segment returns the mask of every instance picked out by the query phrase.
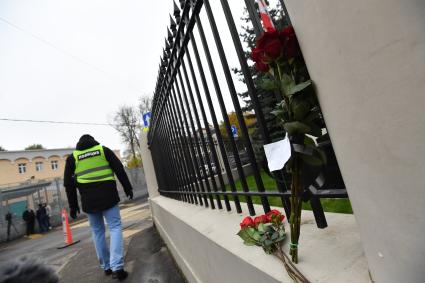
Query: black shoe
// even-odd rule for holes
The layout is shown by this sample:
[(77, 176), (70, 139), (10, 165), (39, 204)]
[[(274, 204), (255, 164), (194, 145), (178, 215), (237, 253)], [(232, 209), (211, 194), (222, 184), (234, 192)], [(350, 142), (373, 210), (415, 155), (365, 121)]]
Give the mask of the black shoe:
[(110, 269), (106, 269), (108, 270), (104, 270), (104, 274), (107, 276), (110, 276), (112, 274), (112, 270)]
[(128, 275), (128, 271), (127, 273), (124, 269), (119, 269), (121, 270), (118, 270), (112, 273), (112, 278), (115, 279), (119, 279), (117, 280), (122, 281), (126, 279)]

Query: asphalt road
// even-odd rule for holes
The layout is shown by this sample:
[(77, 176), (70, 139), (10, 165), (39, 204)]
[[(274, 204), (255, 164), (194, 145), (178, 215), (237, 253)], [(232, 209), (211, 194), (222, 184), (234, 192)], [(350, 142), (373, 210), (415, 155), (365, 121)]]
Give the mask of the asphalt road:
[[(64, 235), (60, 226), (43, 235), (34, 235), (30, 238), (23, 238), (7, 243), (0, 245), (0, 265), (12, 260), (14, 260), (24, 256), (36, 259), (41, 262), (53, 268), (58, 273), (71, 261), (73, 257), (77, 255), (83, 248), (92, 247), (91, 242), (91, 232), (87, 220), (82, 220), (70, 224), (74, 241), (80, 240), (80, 242), (72, 246), (67, 247), (63, 249), (58, 249), (58, 247), (64, 246)], [(124, 232), (125, 246), (128, 247), (128, 243), (135, 234), (140, 232), (148, 227), (146, 223), (149, 222), (151, 216), (148, 204), (145, 200), (136, 200), (121, 205), (121, 214)], [(97, 260), (94, 264), (96, 266)]]

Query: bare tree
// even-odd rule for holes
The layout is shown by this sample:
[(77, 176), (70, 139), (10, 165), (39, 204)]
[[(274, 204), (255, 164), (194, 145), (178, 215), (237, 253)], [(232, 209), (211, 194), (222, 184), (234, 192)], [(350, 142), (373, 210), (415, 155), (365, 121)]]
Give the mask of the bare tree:
[(6, 151), (6, 149), (1, 146), (0, 147), (0, 151)]
[(137, 156), (136, 151), (136, 146), (141, 147), (138, 140), (138, 136), (140, 125), (139, 114), (136, 109), (130, 106), (121, 106), (115, 114), (113, 118), (113, 121), (112, 125), (114, 128), (120, 135), (123, 141), (128, 145), (134, 158)]
[(145, 95), (139, 98), (139, 106), (138, 104), (139, 112), (142, 116), (143, 114), (148, 112), (151, 111), (152, 105), (153, 100), (151, 96), (147, 95)]

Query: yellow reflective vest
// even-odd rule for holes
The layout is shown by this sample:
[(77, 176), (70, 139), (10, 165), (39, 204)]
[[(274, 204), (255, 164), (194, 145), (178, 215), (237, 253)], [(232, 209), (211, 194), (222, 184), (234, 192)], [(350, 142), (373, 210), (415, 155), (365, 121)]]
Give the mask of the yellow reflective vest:
[(111, 180), (115, 180), (114, 174), (112, 170), (109, 165), (109, 163), (106, 159), (102, 145), (97, 145), (92, 147), (85, 150), (77, 150), (73, 151), (73, 156), (75, 160), (75, 173), (76, 179), (78, 183), (90, 183)]

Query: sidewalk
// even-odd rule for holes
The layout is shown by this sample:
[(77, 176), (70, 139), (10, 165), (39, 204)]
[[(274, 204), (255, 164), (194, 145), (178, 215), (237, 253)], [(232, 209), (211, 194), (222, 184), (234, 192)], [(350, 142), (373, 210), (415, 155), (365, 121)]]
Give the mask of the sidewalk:
[[(140, 232), (132, 236), (126, 248), (125, 264), (125, 268), (129, 273), (129, 277), (123, 282), (158, 283), (185, 283), (186, 281), (181, 274), (164, 243), (153, 226), (151, 220), (146, 220), (144, 224), (146, 224), (146, 228)], [(105, 283), (118, 281), (104, 275), (102, 270), (98, 266), (98, 262), (94, 248), (92, 243), (86, 243), (79, 253), (73, 257), (70, 261), (61, 271), (59, 275), (62, 283), (75, 283), (82, 282), (86, 283), (103, 282)]]

